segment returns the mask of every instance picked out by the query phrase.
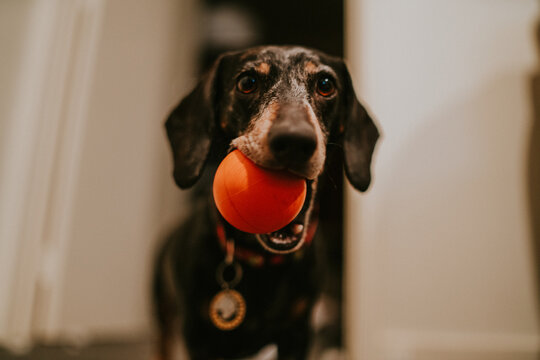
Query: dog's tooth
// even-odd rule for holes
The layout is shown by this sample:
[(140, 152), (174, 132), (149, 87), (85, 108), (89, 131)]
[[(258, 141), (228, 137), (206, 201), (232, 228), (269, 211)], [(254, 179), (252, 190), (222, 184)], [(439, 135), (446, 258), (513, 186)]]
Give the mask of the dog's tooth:
[(303, 231), (304, 227), (302, 224), (294, 224), (291, 230), (294, 235), (298, 235), (299, 234)]

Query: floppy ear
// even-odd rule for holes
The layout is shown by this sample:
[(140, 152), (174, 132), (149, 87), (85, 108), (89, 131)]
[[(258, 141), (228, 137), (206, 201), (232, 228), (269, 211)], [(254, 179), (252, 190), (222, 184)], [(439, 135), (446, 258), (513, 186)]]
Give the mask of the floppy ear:
[(165, 126), (172, 150), (174, 163), (174, 178), (177, 185), (183, 189), (191, 187), (200, 177), (211, 147), (214, 129), (216, 108), (217, 80), (222, 57), (220, 57), (202, 78), (193, 91), (184, 98), (168, 117)]
[(358, 101), (353, 87), (350, 75), (345, 64), (343, 64), (344, 74), (345, 105), (342, 117), (344, 166), (347, 177), (352, 186), (358, 190), (363, 192), (367, 190), (371, 181), (371, 164), (372, 156), (379, 134), (378, 129), (364, 107)]

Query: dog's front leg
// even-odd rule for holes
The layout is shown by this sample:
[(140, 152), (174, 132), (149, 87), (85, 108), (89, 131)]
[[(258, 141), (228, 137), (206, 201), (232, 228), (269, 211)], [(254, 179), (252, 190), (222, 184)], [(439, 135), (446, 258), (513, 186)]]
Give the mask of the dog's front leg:
[(307, 358), (310, 335), (309, 320), (307, 317), (304, 321), (299, 321), (294, 328), (283, 332), (278, 341), (278, 360), (304, 360)]

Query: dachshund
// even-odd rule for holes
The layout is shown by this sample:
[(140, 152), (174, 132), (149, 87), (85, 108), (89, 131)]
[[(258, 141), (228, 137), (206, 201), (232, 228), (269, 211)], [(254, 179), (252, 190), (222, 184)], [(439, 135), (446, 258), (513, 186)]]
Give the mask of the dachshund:
[[(191, 359), (234, 359), (251, 356), (269, 344), (277, 345), (279, 359), (306, 359), (313, 336), (311, 321), (314, 306), (323, 291), (325, 274), (332, 273), (324, 260), (328, 245), (342, 240), (316, 230), (326, 223), (320, 204), (320, 193), (333, 191), (332, 184), (323, 175), (328, 167), (336, 164), (343, 165), (347, 179), (354, 188), (362, 192), (367, 190), (371, 181), (371, 160), (380, 133), (367, 111), (356, 98), (350, 74), (343, 60), (312, 49), (294, 46), (263, 46), (240, 51), (229, 52), (220, 56), (192, 91), (172, 111), (165, 124), (174, 160), (174, 180), (181, 189), (196, 188), (190, 217), (166, 239), (156, 258), (153, 285), (155, 310), (159, 332), (157, 350), (159, 360), (171, 360), (174, 339), (181, 335)], [(287, 226), (268, 234), (248, 234), (234, 228), (221, 217), (212, 199), (212, 179), (218, 165), (231, 150), (238, 150), (257, 165), (264, 168), (283, 170), (304, 178), (308, 189), (305, 202), (298, 216)]]

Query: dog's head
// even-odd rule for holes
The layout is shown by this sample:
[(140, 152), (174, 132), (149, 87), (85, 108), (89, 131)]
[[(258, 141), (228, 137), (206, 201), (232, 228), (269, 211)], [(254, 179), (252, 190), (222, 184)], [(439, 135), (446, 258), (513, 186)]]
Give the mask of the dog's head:
[[(311, 190), (303, 210), (291, 225), (275, 233), (256, 236), (268, 250), (276, 252), (290, 252), (300, 247), (304, 239), (318, 177), (324, 169), (328, 144), (339, 144), (342, 148), (345, 171), (351, 185), (361, 191), (366, 191), (371, 181), (370, 165), (373, 151), (379, 135), (376, 127), (365, 109), (357, 100), (349, 73), (343, 61), (314, 50), (298, 47), (285, 47), (269, 46), (255, 48), (244, 51), (227, 53), (218, 58), (212, 67), (195, 88), (173, 111), (166, 122), (167, 133), (173, 150), (175, 182), (182, 188), (189, 188), (199, 179), (213, 144), (218, 139), (225, 142), (231, 150), (236, 148), (257, 164), (265, 168), (285, 169), (308, 180)], [(227, 154), (223, 152), (217, 155), (222, 158)]]

